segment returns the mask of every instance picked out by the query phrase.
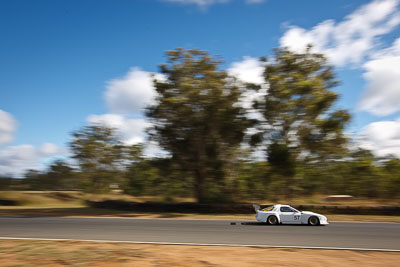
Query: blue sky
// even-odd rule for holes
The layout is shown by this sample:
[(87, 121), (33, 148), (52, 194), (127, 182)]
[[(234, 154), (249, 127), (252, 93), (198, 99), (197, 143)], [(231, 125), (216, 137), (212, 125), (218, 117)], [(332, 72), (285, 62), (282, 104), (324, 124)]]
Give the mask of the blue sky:
[(66, 156), (67, 143), (72, 132), (89, 123), (101, 122), (118, 128), (127, 143), (135, 143), (144, 139), (143, 130), (148, 124), (143, 118), (141, 110), (154, 96), (149, 79), (150, 74), (158, 71), (158, 65), (165, 61), (164, 52), (178, 47), (205, 49), (214, 55), (221, 55), (226, 62), (224, 67), (241, 78), (252, 80), (261, 67), (254, 58), (271, 55), (273, 47), (286, 46), (295, 51), (301, 51), (301, 45), (310, 42), (314, 43), (316, 51), (326, 53), (335, 67), (342, 84), (334, 90), (342, 94), (338, 106), (349, 109), (353, 116), (351, 123), (347, 129), (363, 147), (371, 149), (379, 155), (394, 154), (400, 156), (400, 73), (400, 41), (396, 44), (400, 31), (400, 2), (395, 0), (359, 1), (338, 0), (332, 1), (310, 0), (306, 1), (290, 0), (116, 0), (0, 0), (0, 173), (18, 173), (27, 168), (39, 168), (56, 157)]

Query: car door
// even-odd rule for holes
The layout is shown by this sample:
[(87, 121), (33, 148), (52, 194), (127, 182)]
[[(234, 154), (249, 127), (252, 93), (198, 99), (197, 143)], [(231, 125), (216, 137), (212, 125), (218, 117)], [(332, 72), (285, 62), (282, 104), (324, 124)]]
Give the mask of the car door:
[(294, 209), (288, 206), (281, 206), (280, 211), (280, 216), (282, 223), (291, 224), (301, 224), (301, 213)]

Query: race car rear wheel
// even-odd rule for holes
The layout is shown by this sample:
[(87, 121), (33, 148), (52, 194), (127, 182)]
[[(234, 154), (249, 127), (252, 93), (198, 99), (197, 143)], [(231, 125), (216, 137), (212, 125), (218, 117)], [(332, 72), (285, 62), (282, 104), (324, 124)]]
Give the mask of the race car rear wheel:
[(267, 223), (271, 225), (275, 225), (278, 224), (278, 220), (276, 216), (272, 215), (267, 218)]
[(308, 224), (312, 226), (316, 226), (320, 224), (320, 223), (319, 219), (315, 216), (311, 216), (308, 221)]

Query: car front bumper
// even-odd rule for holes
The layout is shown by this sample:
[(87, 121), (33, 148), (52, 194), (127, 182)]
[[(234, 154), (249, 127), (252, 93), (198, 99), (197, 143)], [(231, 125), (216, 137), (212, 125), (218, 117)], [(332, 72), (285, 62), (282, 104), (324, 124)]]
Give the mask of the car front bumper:
[(320, 222), (320, 225), (328, 225), (329, 223), (326, 217), (321, 217), (319, 218)]

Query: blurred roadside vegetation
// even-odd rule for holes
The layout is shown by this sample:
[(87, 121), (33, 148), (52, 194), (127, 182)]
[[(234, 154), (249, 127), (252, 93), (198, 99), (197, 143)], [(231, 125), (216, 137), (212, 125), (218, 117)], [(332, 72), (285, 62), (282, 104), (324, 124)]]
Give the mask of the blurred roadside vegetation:
[[(267, 162), (260, 162), (242, 161), (236, 167), (237, 175), (235, 191), (235, 202), (244, 202), (260, 200), (272, 201), (301, 199), (306, 201), (298, 204), (309, 203), (313, 204), (317, 202), (315, 196), (342, 194), (347, 194), (359, 199), (374, 198), (392, 200), (399, 199), (400, 169), (400, 160), (392, 158), (380, 159), (373, 157), (371, 153), (364, 151), (357, 151), (351, 160), (340, 162), (334, 162), (321, 166), (298, 164), (298, 174), (292, 196), (288, 197), (284, 194), (282, 187), (289, 186), (286, 180), (278, 180)], [(119, 189), (112, 189), (106, 182), (95, 189), (90, 185), (94, 182), (88, 179), (98, 179), (97, 174), (88, 175), (72, 168), (67, 172), (61, 174), (50, 171), (36, 172), (28, 171), (25, 179), (15, 179), (4, 177), (0, 177), (0, 190), (80, 190), (98, 194), (110, 192), (122, 192), (135, 196), (157, 196), (148, 200), (165, 201), (175, 201), (179, 198), (194, 199), (192, 178), (182, 179), (186, 174), (174, 169), (171, 174), (166, 160), (161, 161), (156, 159), (142, 158), (127, 170), (123, 170), (118, 173)], [(213, 202), (226, 202), (221, 195), (216, 195), (217, 189), (209, 187), (209, 194), (215, 197)], [(113, 181), (115, 173), (110, 173), (107, 177), (102, 172), (100, 177), (108, 181)], [(54, 164), (68, 166), (64, 163), (58, 161)], [(2, 191), (0, 199), (7, 197)]]
[[(221, 69), (221, 59), (210, 56), (206, 51), (179, 49), (167, 52), (167, 63), (159, 67), (166, 80), (154, 80), (157, 96), (155, 103), (147, 108), (146, 115), (152, 126), (147, 130), (150, 137), (147, 143), (128, 146), (122, 142), (117, 130), (100, 125), (88, 125), (72, 133), (72, 140), (69, 145), (72, 156), (71, 160), (58, 160), (51, 163), (45, 171), (27, 170), (22, 180), (11, 177), (0, 177), (0, 190), (76, 190), (86, 193), (105, 194), (111, 192), (136, 196), (155, 196), (163, 201), (171, 201), (181, 198), (193, 199), (201, 203), (223, 203), (262, 200), (302, 199), (313, 196), (345, 194), (361, 199), (368, 198), (393, 200), (400, 198), (400, 159), (393, 156), (381, 158), (375, 156), (369, 151), (358, 148), (344, 133), (351, 116), (346, 110), (336, 109), (335, 103), (339, 96), (331, 89), (338, 85), (333, 71), (323, 55), (312, 53), (310, 48), (303, 54), (296, 54), (284, 49), (277, 49), (271, 58), (261, 58), (265, 68), (263, 85), (249, 84), (229, 76), (227, 72)], [(149, 142), (155, 142), (166, 152), (166, 156), (160, 158), (144, 156), (144, 149)], [(251, 92), (259, 92), (259, 97), (250, 101), (243, 99)], [(247, 106), (239, 102), (248, 101)]]

